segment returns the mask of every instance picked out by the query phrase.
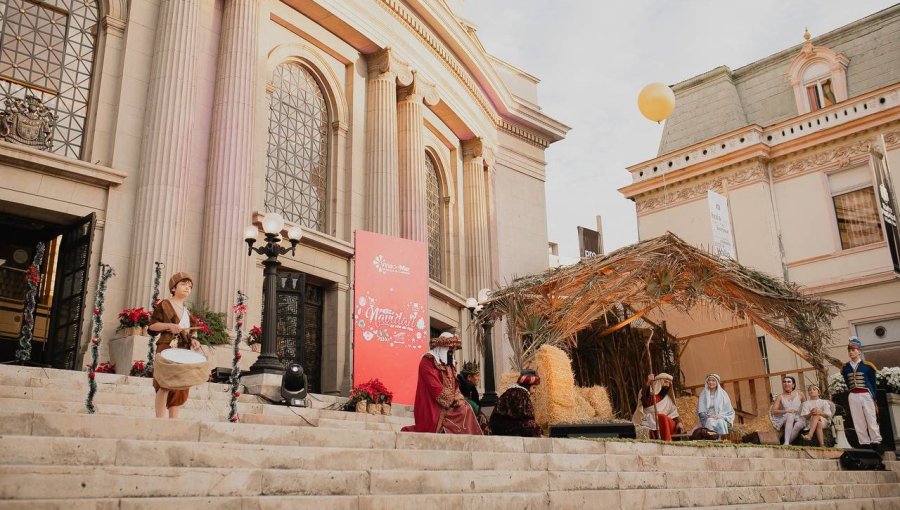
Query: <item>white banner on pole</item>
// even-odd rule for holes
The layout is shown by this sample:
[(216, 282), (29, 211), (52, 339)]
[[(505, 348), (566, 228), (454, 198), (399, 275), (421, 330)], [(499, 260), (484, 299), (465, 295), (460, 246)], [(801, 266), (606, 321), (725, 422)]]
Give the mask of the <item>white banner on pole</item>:
[(712, 190), (708, 190), (708, 204), (711, 222), (712, 234), (712, 243), (713, 253), (718, 256), (736, 259), (735, 245), (731, 225), (731, 221), (727, 198), (724, 196)]

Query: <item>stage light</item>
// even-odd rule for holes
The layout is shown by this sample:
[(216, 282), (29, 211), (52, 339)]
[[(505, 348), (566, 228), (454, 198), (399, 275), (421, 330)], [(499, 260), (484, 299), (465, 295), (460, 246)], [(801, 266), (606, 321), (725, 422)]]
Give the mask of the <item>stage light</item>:
[(293, 362), (283, 374), (280, 392), (285, 404), (291, 406), (307, 407), (308, 385), (307, 377), (301, 365)]

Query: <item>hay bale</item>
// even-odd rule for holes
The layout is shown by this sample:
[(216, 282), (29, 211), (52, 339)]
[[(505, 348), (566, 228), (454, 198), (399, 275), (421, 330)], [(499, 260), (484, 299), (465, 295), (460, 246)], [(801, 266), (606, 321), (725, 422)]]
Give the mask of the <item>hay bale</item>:
[(697, 409), (699, 400), (699, 396), (688, 395), (675, 398), (676, 406), (684, 427), (685, 432), (689, 432), (700, 423), (697, 414)]
[(594, 410), (597, 419), (614, 419), (614, 414), (608, 393), (606, 388), (601, 386), (593, 386), (589, 387), (581, 387), (575, 388)]
[(558, 348), (545, 344), (537, 352), (533, 360), (534, 368), (542, 380), (533, 393), (533, 400), (536, 421), (543, 429), (547, 430), (551, 424), (562, 423), (577, 423), (589, 420), (596, 416), (596, 411), (576, 389), (573, 372), (571, 366), (571, 361), (564, 351)]

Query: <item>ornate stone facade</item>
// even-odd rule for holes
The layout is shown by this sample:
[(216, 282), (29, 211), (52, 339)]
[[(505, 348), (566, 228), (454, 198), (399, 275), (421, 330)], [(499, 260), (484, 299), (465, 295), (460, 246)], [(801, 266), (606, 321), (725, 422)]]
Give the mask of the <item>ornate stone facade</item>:
[(46, 107), (35, 95), (27, 94), (23, 99), (8, 97), (4, 100), (5, 110), (0, 111), (0, 139), (8, 142), (21, 144), (42, 150), (53, 150), (54, 132), (59, 115)]

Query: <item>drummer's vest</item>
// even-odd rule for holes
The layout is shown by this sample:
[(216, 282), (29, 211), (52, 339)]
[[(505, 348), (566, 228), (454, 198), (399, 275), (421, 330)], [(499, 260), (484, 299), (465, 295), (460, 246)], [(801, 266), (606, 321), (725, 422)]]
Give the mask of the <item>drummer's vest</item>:
[[(858, 389), (864, 389), (868, 392), (868, 387), (866, 383), (864, 374), (854, 369), (849, 375), (849, 390)], [(857, 369), (861, 367), (858, 365)]]

